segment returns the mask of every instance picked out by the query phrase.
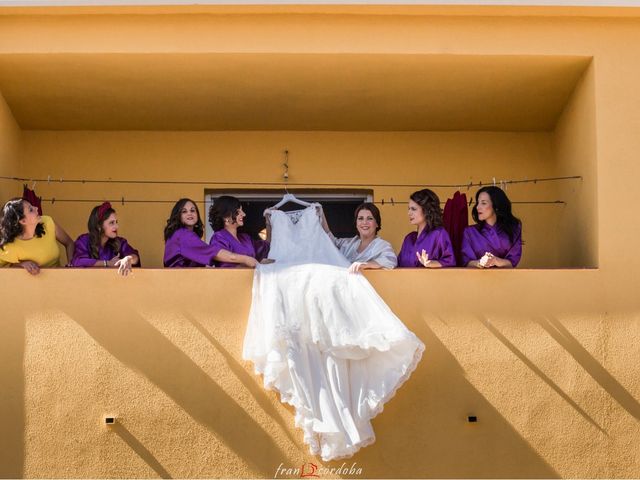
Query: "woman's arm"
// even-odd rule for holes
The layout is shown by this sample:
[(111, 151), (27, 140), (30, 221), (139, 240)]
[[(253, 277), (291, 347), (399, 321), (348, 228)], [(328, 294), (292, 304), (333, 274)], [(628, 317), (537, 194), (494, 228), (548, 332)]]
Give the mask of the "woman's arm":
[(71, 265), (74, 254), (74, 248), (75, 250), (74, 242), (64, 229), (57, 224), (55, 224), (55, 234), (56, 240), (65, 246), (67, 258), (67, 265)]
[(258, 264), (258, 261), (253, 257), (245, 255), (234, 253), (229, 251), (225, 249), (220, 249), (218, 253), (214, 258), (217, 261), (227, 263), (234, 263), (244, 265), (251, 268), (255, 268)]
[(380, 264), (374, 261), (362, 262), (357, 262), (357, 261), (352, 263), (348, 270), (351, 273), (358, 273), (366, 269), (381, 269), (382, 267)]

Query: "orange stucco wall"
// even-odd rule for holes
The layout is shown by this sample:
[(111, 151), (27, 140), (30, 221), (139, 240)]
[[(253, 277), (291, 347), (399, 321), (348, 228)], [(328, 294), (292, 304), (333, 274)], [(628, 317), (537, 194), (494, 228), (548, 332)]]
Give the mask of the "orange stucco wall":
[[(13, 300), (4, 311), (0, 376), (6, 393), (0, 406), (6, 412), (3, 439), (10, 448), (0, 452), (4, 475), (34, 477), (273, 477), (280, 464), (295, 467), (310, 461), (330, 468), (342, 463), (324, 463), (308, 455), (289, 409), (280, 405), (276, 395), (263, 390), (250, 365), (241, 360), (241, 344), (250, 301), (251, 271), (143, 271), (123, 280), (106, 271), (46, 271), (35, 279), (18, 270), (0, 272)], [(511, 477), (635, 477), (639, 467), (637, 455), (640, 379), (635, 363), (640, 353), (635, 339), (640, 332), (635, 285), (617, 286), (612, 277), (593, 270), (483, 272), (458, 270), (437, 272), (413, 270), (366, 274), (397, 315), (426, 343), (427, 349), (419, 368), (374, 422), (377, 442), (352, 458), (368, 477)], [(119, 427), (111, 429), (103, 425), (104, 415), (117, 415)], [(467, 415), (477, 415), (478, 423), (468, 424)]]
[[(394, 311), (428, 346), (417, 372), (374, 422), (378, 441), (352, 458), (368, 477), (563, 477), (630, 478), (639, 476), (640, 373), (638, 369), (640, 318), (635, 181), (640, 175), (640, 136), (639, 64), (640, 20), (634, 16), (555, 16), (552, 8), (535, 15), (500, 14), (464, 16), (464, 8), (452, 14), (363, 14), (239, 15), (202, 14), (124, 15), (15, 15), (0, 19), (0, 51), (26, 53), (58, 52), (168, 51), (368, 52), (485, 55), (579, 55), (593, 58), (553, 129), (533, 132), (172, 132), (22, 131), (23, 147), (19, 172), (26, 177), (105, 177), (110, 170), (115, 178), (176, 177), (187, 179), (278, 181), (283, 148), (291, 150), (291, 181), (426, 182), (458, 182), (461, 177), (504, 178), (555, 174), (582, 175), (583, 181), (509, 187), (512, 198), (566, 200), (566, 206), (523, 206), (515, 209), (526, 223), (525, 267), (599, 267), (595, 269), (525, 269), (486, 272), (472, 270), (371, 272), (366, 275)], [(251, 272), (141, 270), (123, 280), (110, 271), (54, 270), (33, 278), (20, 270), (0, 270), (3, 334), (0, 338), (0, 412), (4, 427), (0, 439), (0, 475), (7, 477), (272, 477), (280, 464), (294, 467), (312, 460), (293, 426), (293, 414), (263, 387), (239, 354), (250, 301)], [(147, 266), (158, 266), (162, 250), (160, 237), (167, 206), (119, 205), (123, 234), (141, 249)], [(69, 185), (52, 183), (38, 186), (39, 194), (61, 198), (176, 198), (185, 194), (202, 199), (203, 188)], [(86, 220), (89, 205), (57, 203), (44, 206), (71, 234), (79, 234)], [(397, 248), (407, 227), (402, 207), (384, 206), (384, 234)], [(408, 190), (375, 189), (375, 197), (407, 196)], [(110, 413), (119, 417), (116, 428), (104, 427), (102, 418)], [(2, 194), (19, 194), (20, 184), (3, 184)], [(1, 144), (14, 137), (3, 126)], [(478, 415), (478, 424), (466, 423), (467, 415)]]

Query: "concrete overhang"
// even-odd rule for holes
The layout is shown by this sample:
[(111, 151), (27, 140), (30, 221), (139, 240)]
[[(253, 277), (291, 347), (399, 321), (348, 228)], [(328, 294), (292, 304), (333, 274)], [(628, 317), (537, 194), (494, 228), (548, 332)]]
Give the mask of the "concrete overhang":
[(2, 53), (0, 57), (0, 89), (22, 130), (282, 130), (387, 131), (543, 131), (552, 130), (575, 86), (591, 59), (583, 56), (549, 56), (369, 54), (193, 53), (53, 53), (16, 54)]

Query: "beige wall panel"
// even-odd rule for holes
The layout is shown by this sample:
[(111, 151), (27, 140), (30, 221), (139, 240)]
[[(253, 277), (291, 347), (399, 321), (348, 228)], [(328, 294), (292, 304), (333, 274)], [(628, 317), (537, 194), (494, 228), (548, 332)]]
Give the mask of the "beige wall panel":
[[(0, 91), (0, 176), (7, 176), (11, 177), (20, 175), (20, 161), (21, 131), (12, 114), (12, 113)], [(0, 200), (4, 205), (4, 200), (18, 195), (22, 193), (21, 185), (8, 181), (0, 179)]]
[(555, 167), (559, 176), (572, 175), (581, 175), (581, 180), (563, 184), (558, 186), (561, 190), (560, 194), (572, 199), (560, 211), (558, 246), (566, 266), (577, 267), (598, 267), (598, 219), (597, 212), (598, 201), (597, 134), (595, 98), (595, 69), (592, 65), (584, 75), (559, 121), (553, 134), (553, 147), (556, 163)]

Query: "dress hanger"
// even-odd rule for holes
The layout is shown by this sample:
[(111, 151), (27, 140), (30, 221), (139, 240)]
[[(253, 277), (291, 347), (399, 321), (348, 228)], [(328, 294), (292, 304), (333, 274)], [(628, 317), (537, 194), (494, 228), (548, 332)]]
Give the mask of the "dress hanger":
[(292, 194), (287, 192), (279, 202), (270, 208), (276, 209), (289, 202), (292, 202), (298, 204), (302, 206), (307, 207), (311, 206), (311, 204), (302, 200), (298, 199), (295, 195)]

